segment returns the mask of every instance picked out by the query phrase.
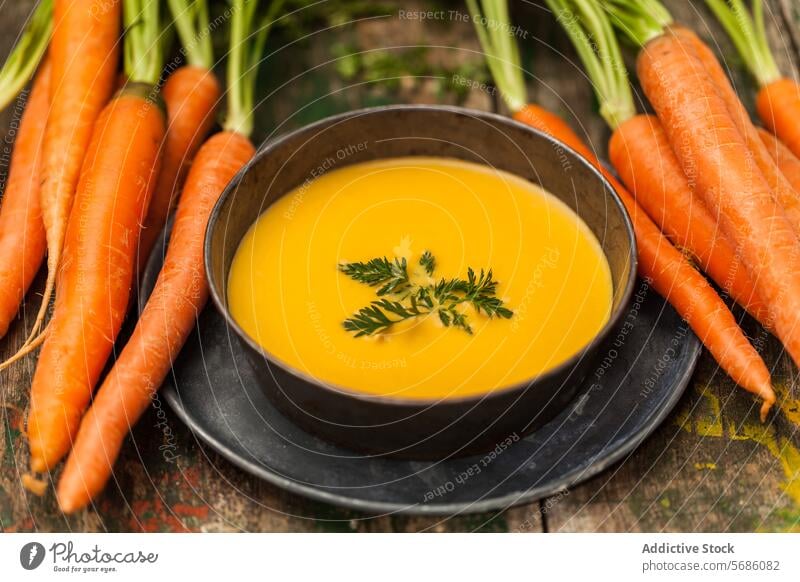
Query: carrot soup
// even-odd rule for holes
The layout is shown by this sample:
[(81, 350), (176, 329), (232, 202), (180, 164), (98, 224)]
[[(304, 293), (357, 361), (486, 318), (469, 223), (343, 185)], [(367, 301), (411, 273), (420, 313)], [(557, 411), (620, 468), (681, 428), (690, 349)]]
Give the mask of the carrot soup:
[(236, 322), (268, 353), (297, 370), (326, 383), (353, 391), (400, 398), (431, 399), (469, 396), (528, 380), (573, 356), (593, 339), (610, 317), (613, 290), (610, 269), (599, 243), (585, 223), (563, 202), (524, 179), (485, 166), (444, 158), (406, 157), (357, 164), (330, 171), (279, 198), (255, 222), (241, 242), (233, 260), (228, 283), (228, 306)]

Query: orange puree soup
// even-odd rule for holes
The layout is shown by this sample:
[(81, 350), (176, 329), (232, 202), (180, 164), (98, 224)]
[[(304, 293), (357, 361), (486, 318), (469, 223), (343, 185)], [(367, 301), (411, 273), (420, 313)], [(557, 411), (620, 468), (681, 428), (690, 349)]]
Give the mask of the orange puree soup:
[[(412, 157), (356, 164), (331, 171), (276, 200), (252, 225), (235, 254), (228, 285), (228, 306), (237, 323), (265, 350), (288, 365), (322, 381), (354, 391), (403, 398), (467, 397), (528, 379), (565, 361), (588, 343), (606, 323), (611, 311), (612, 289), (610, 269), (596, 238), (578, 216), (554, 196), (518, 177), (480, 165), (443, 158)], [(344, 321), (381, 298), (408, 303), (410, 293), (444, 279), (466, 279), (469, 268), (491, 270), (498, 283), (494, 294), (512, 314), (509, 318), (488, 316), (465, 300), (453, 308), (468, 324), (472, 333), (459, 326), (445, 326), (436, 312), (411, 317), (362, 338), (344, 328)], [(342, 265), (386, 257), (391, 262), (405, 260), (409, 283), (401, 293), (377, 294), (382, 285), (370, 286), (343, 273)], [(432, 276), (419, 262), (426, 250), (436, 261)]]

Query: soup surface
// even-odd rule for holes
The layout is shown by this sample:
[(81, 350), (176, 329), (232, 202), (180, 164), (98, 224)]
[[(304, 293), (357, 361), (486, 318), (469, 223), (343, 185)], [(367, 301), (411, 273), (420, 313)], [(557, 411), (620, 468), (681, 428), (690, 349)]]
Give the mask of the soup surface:
[[(330, 171), (280, 198), (259, 217), (243, 239), (235, 255), (229, 279), (228, 300), (232, 316), (253, 339), (280, 360), (320, 380), (352, 390), (404, 398), (435, 398), (467, 396), (526, 380), (564, 361), (585, 346), (609, 319), (612, 297), (611, 272), (599, 244), (587, 226), (563, 202), (521, 178), (483, 166), (449, 159), (413, 157), (363, 163)], [(444, 279), (466, 279), (468, 269), (492, 271), (497, 284), (496, 295), (514, 315), (491, 318), (465, 300), (455, 307), (473, 333), (456, 325), (445, 326), (437, 314), (417, 315), (360, 338), (346, 329), (343, 322), (374, 301), (385, 298), (410, 306), (408, 294)], [(390, 261), (406, 259), (409, 284), (400, 292), (377, 296), (382, 285), (370, 286), (343, 273), (341, 265), (385, 257)], [(432, 276), (419, 261), (427, 250), (436, 261)], [(383, 310), (391, 321), (400, 318)]]

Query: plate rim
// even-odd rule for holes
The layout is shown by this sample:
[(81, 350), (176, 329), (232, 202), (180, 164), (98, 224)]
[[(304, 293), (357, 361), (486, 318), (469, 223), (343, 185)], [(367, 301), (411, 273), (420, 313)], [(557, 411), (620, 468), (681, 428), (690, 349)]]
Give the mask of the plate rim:
[[(635, 450), (660, 426), (673, 410), (685, 392), (698, 363), (703, 346), (693, 332), (686, 335), (686, 341), (690, 343), (685, 366), (677, 380), (672, 385), (672, 391), (664, 403), (631, 438), (624, 440), (621, 445), (587, 465), (573, 469), (567, 475), (545, 485), (528, 489), (524, 491), (468, 502), (417, 504), (411, 505), (387, 501), (371, 501), (325, 491), (317, 487), (297, 482), (281, 475), (264, 466), (244, 458), (213, 435), (195, 418), (183, 406), (179, 391), (170, 377), (161, 390), (163, 397), (176, 415), (193, 433), (229, 462), (250, 474), (289, 492), (311, 499), (354, 510), (387, 514), (446, 516), (487, 512), (508, 509), (533, 502), (571, 488), (600, 474)], [(206, 309), (216, 309), (215, 305), (208, 305)]]
[[(686, 390), (702, 354), (702, 343), (690, 329), (684, 340), (689, 343), (684, 369), (672, 385), (672, 391), (655, 413), (651, 415), (637, 432), (608, 453), (587, 464), (569, 471), (565, 476), (541, 486), (503, 495), (468, 502), (406, 504), (387, 501), (371, 501), (330, 492), (285, 477), (263, 465), (248, 460), (223, 443), (213, 435), (184, 408), (173, 374), (169, 375), (159, 391), (174, 413), (190, 430), (211, 448), (236, 467), (281, 489), (314, 500), (353, 510), (386, 514), (425, 516), (448, 516), (496, 511), (532, 503), (576, 486), (602, 473), (638, 448), (664, 421), (675, 408)], [(164, 258), (164, 250), (175, 218), (171, 217), (162, 230), (147, 262), (140, 283), (140, 291), (152, 289)], [(219, 310), (210, 300), (204, 309)], [(637, 276), (634, 287), (642, 281)], [(658, 296), (667, 306), (666, 299)]]

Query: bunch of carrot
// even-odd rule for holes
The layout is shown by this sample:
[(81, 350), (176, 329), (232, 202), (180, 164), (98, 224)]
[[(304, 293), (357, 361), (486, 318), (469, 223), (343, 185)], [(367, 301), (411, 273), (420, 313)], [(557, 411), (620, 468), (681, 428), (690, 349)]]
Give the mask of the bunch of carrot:
[[(5, 333), (46, 253), (48, 272), (43, 302), (27, 340), (0, 370), (42, 346), (32, 384), (27, 428), (31, 471), (22, 479), (28, 488), (40, 494), (47, 485), (34, 474), (52, 470), (69, 453), (69, 459), (59, 481), (58, 500), (65, 513), (84, 507), (104, 486), (126, 435), (161, 385), (208, 298), (202, 252), (205, 229), (212, 208), (224, 188), (256, 151), (250, 141), (256, 75), (266, 37), (281, 2), (275, 0), (263, 20), (256, 17), (257, 0), (233, 0), (228, 68), (228, 116), (223, 130), (207, 140), (221, 96), (221, 86), (211, 69), (214, 65), (207, 0), (172, 0), (168, 2), (183, 48), (184, 66), (165, 69), (162, 49), (165, 33), (161, 3), (156, 0), (108, 0), (98, 12), (95, 0), (44, 0), (16, 52), (28, 57), (8, 59), (14, 75), (0, 76), (0, 90), (12, 92), (24, 86), (48, 46), (48, 56), (39, 68), (20, 127), (0, 216), (0, 334)], [(161, 273), (130, 338), (93, 398), (130, 306), (136, 276), (178, 200), (174, 226)], [(119, 52), (123, 53), (123, 84), (117, 91)], [(56, 294), (52, 317), (46, 322), (50, 294)]]
[[(736, 249), (738, 257), (753, 283), (753, 289), (767, 308), (767, 327), (776, 334), (796, 363), (800, 363), (800, 274), (794, 267), (800, 255), (798, 209), (800, 194), (787, 178), (797, 161), (790, 156), (772, 156), (763, 140), (764, 134), (756, 129), (718, 61), (708, 46), (690, 30), (674, 24), (667, 10), (655, 0), (638, 0), (626, 3), (623, 11), (615, 0), (604, 3), (613, 21), (641, 47), (637, 62), (637, 73), (643, 88), (659, 119), (666, 140), (690, 186), (695, 204), (711, 213), (719, 225), (722, 238)], [(741, 2), (733, 0), (728, 5), (743, 11)], [(760, 2), (754, 2), (755, 10), (760, 11)]]
[[(703, 270), (720, 288), (781, 339), (796, 363), (800, 364), (800, 280), (792, 267), (800, 251), (800, 161), (770, 133), (755, 128), (711, 50), (692, 31), (673, 25), (669, 12), (656, 0), (545, 0), (573, 42), (600, 103), (600, 112), (613, 131), (609, 145), (609, 157), (625, 187), (561, 118), (525, 100), (525, 86), (516, 45), (509, 35), (509, 16), (506, 0), (467, 0), (495, 82), (515, 118), (566, 143), (601, 171), (612, 184), (631, 215), (638, 244), (640, 274), (678, 310), (720, 365), (738, 384), (762, 399), (762, 421), (776, 399), (765, 363), (743, 333), (732, 313), (696, 267)], [(776, 67), (762, 67), (766, 45), (763, 30), (738, 32), (737, 45), (745, 46), (745, 39), (754, 39), (759, 57), (751, 59), (754, 71), (766, 71), (758, 107), (765, 124), (789, 145), (793, 142), (788, 129), (778, 129), (779, 119), (798, 118), (797, 86), (778, 76)], [(637, 114), (612, 23), (641, 46), (638, 62), (639, 79), (658, 116)], [(757, 0), (754, 26), (740, 0), (707, 0), (735, 36), (737, 26), (764, 27)], [(689, 254), (694, 261), (692, 266), (674, 244)]]

